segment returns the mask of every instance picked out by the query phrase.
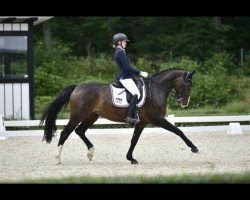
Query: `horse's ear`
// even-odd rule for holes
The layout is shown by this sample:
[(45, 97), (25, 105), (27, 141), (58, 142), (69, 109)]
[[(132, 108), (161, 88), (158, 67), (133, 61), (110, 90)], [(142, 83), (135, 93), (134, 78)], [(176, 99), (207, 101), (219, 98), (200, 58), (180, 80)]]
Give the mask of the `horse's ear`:
[(196, 70), (195, 68), (190, 74), (191, 78), (192, 77)]
[(183, 75), (183, 79), (186, 80), (188, 78), (189, 72), (187, 71), (185, 71)]
[(183, 75), (183, 78), (186, 82), (186, 80), (192, 79), (193, 74), (195, 73), (196, 69), (195, 70), (191, 71), (193, 72), (185, 71)]

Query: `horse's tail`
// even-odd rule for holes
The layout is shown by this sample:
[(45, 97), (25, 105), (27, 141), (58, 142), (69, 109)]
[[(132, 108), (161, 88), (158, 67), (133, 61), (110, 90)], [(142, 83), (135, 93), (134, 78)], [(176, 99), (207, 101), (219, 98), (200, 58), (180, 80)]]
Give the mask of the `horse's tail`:
[(42, 114), (41, 120), (39, 126), (40, 128), (43, 124), (45, 120), (44, 133), (43, 141), (44, 139), (48, 142), (46, 143), (50, 143), (52, 139), (55, 135), (56, 129), (57, 131), (56, 122), (55, 124), (56, 120), (58, 114), (62, 109), (64, 105), (68, 103), (71, 95), (76, 86), (77, 85), (70, 85), (66, 87), (65, 87), (60, 93), (57, 98), (52, 101), (44, 110)]

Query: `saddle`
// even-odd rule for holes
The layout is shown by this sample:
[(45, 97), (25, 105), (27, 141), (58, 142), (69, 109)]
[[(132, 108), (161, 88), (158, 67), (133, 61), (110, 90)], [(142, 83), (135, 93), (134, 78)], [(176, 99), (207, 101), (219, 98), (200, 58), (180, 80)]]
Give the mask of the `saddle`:
[[(125, 88), (123, 86), (116, 76), (115, 79), (114, 83), (110, 84), (112, 96), (112, 101), (115, 106), (120, 107), (128, 107), (133, 97), (131, 93)], [(135, 79), (133, 79), (141, 95), (140, 99), (138, 101), (138, 107), (140, 107), (145, 103), (146, 93), (146, 88), (143, 80)]]

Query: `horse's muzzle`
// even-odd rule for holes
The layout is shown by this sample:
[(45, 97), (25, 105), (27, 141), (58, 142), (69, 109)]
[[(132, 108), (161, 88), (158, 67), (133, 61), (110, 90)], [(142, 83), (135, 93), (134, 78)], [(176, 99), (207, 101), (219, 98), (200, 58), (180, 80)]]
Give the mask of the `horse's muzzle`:
[[(190, 97), (189, 95), (188, 99), (181, 98), (180, 103), (182, 108), (183, 107), (187, 107), (189, 105)], [(179, 99), (178, 98), (178, 100), (179, 100)]]

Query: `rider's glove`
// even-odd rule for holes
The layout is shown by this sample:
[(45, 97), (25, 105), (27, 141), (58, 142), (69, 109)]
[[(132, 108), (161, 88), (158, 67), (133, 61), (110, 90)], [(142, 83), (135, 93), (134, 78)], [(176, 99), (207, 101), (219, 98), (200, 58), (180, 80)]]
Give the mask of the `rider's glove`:
[(148, 73), (143, 71), (141, 71), (139, 75), (145, 78), (149, 77), (148, 76)]

